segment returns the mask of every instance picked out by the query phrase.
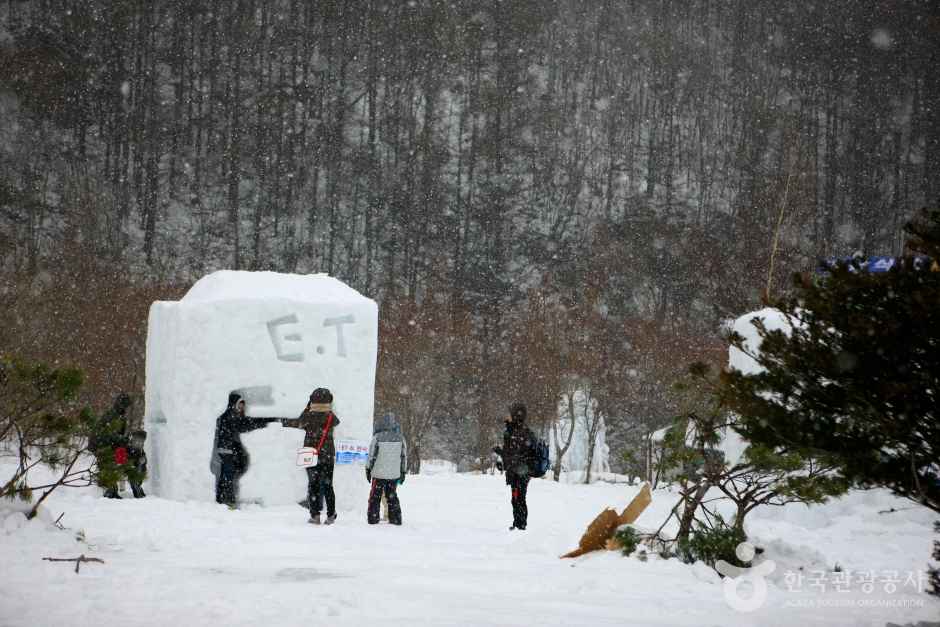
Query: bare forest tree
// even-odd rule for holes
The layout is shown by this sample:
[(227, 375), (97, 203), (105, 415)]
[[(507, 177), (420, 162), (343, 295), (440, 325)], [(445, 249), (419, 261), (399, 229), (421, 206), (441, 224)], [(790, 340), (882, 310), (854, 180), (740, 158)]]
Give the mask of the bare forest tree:
[[(566, 411), (558, 417), (564, 416), (565, 422), (560, 424), (563, 432), (559, 433), (560, 420), (553, 421), (551, 426), (554, 445), (554, 451), (553, 478), (555, 482), (559, 481), (564, 457), (571, 445), (573, 438), (576, 424), (573, 394), (570, 393), (565, 396)], [(567, 425), (567, 434), (564, 434), (565, 428)]]
[[(415, 423), (413, 437), (459, 441), (449, 455), (482, 465), (510, 398), (526, 400), (543, 434), (556, 418), (564, 376), (586, 376), (598, 391), (619, 453), (669, 418), (670, 354), (649, 350), (641, 336), (660, 338), (685, 357), (687, 344), (709, 345), (723, 319), (755, 306), (766, 292), (784, 289), (792, 271), (811, 269), (819, 255), (900, 253), (900, 228), (911, 210), (940, 196), (936, 174), (940, 160), (940, 46), (931, 2), (830, 4), (727, 2), (430, 1), (299, 0), (27, 0), (0, 4), (0, 294), (18, 294), (17, 309), (0, 312), (24, 356), (60, 355), (83, 365), (91, 391), (108, 398), (143, 345), (148, 302), (173, 296), (206, 272), (222, 268), (330, 273), (379, 301), (383, 312), (403, 306), (447, 312), (433, 327), (446, 341), (413, 344), (408, 398), (379, 395)], [(135, 300), (121, 314), (121, 344), (101, 347), (90, 324), (70, 325), (60, 314), (111, 303), (116, 293)], [(428, 381), (416, 372), (423, 367), (436, 370)], [(407, 331), (395, 320), (382, 331)], [(94, 280), (105, 267), (111, 281)]]

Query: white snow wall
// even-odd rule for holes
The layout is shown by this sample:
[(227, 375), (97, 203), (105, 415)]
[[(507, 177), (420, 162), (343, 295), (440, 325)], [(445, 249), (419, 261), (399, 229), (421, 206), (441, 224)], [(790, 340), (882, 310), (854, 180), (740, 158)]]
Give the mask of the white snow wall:
[[(147, 342), (145, 417), (150, 490), (155, 494), (170, 499), (215, 501), (215, 480), (210, 463), (217, 417), (225, 410), (229, 393), (236, 390), (245, 396), (248, 416), (296, 418), (303, 410), (313, 389), (327, 386), (334, 394), (334, 410), (342, 423), (334, 430), (338, 445), (368, 443), (372, 433), (378, 321), (377, 304), (336, 279), (323, 275), (294, 275), (265, 272), (219, 271), (201, 278), (179, 302), (154, 302), (150, 309)], [(252, 462), (240, 485), (240, 499), (271, 505), (295, 502), (306, 496), (306, 473), (295, 465), (295, 451), (303, 443), (303, 431), (274, 425), (241, 435)], [(348, 510), (366, 499), (361, 463), (336, 464), (334, 479), (338, 509)]]

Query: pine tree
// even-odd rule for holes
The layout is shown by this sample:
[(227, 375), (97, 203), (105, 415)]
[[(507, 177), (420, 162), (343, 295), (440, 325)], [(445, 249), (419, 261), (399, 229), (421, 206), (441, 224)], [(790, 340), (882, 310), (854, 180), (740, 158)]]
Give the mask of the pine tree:
[[(83, 372), (74, 368), (51, 368), (44, 364), (31, 362), (13, 357), (0, 355), (0, 441), (5, 442), (17, 460), (12, 476), (0, 482), (0, 498), (18, 498), (34, 504), (26, 516), (33, 519), (44, 500), (59, 486), (88, 486), (92, 479), (92, 470), (84, 453), (87, 445), (87, 434), (94, 418), (88, 409), (79, 407), (75, 401), (83, 380)], [(39, 484), (30, 482), (30, 470), (43, 465), (56, 473), (51, 483)], [(42, 491), (37, 501), (32, 502), (35, 491)]]
[[(886, 273), (870, 273), (850, 264), (838, 264), (823, 281), (799, 281), (794, 294), (773, 304), (792, 322), (788, 333), (768, 329), (755, 320), (762, 341), (759, 354), (750, 354), (764, 369), (755, 375), (730, 370), (722, 375), (724, 402), (742, 416), (740, 430), (752, 443), (835, 456), (845, 479), (862, 486), (881, 486), (940, 513), (940, 314), (940, 273), (936, 264), (915, 263), (910, 256)], [(940, 212), (923, 210), (909, 226), (908, 252), (940, 258)], [(740, 335), (731, 340), (741, 350), (748, 352)]]
[[(677, 417), (662, 441), (661, 469), (670, 469), (681, 499), (652, 537), (663, 553), (675, 552), (690, 563), (700, 559), (713, 566), (717, 558), (744, 567), (735, 554), (735, 547), (746, 539), (745, 520), (750, 512), (762, 506), (783, 506), (790, 503), (821, 503), (848, 490), (847, 482), (832, 471), (835, 465), (827, 456), (751, 443), (738, 455), (733, 454), (741, 443), (733, 441), (742, 418), (724, 405), (720, 386), (706, 364), (697, 361), (691, 365), (687, 376), (676, 382), (673, 388), (678, 404), (685, 414)], [(734, 520), (726, 521), (712, 502), (724, 499), (734, 504)], [(674, 516), (678, 521), (678, 529), (673, 540), (663, 538), (658, 534)], [(714, 492), (724, 495), (714, 499)]]

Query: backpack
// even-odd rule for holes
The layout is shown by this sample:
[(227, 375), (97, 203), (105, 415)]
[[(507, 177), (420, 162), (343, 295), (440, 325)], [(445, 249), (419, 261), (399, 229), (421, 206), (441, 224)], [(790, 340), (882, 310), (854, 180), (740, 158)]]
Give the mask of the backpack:
[(551, 466), (549, 445), (542, 439), (534, 438), (532, 444), (532, 448), (530, 452), (530, 476), (534, 478), (539, 478), (545, 475), (548, 470)]

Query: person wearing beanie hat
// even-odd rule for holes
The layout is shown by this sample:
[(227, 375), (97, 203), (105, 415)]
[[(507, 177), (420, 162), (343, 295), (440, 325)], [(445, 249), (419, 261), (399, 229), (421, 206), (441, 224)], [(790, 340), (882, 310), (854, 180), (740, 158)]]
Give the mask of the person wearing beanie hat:
[(308, 404), (298, 419), (286, 419), (281, 421), (284, 427), (300, 428), (305, 431), (304, 446), (317, 449), (318, 460), (315, 466), (307, 468), (308, 480), (308, 495), (307, 500), (310, 512), (309, 523), (320, 524), (320, 513), (325, 499), (327, 510), (326, 524), (333, 524), (337, 518), (335, 500), (335, 494), (332, 483), (335, 460), (335, 447), (333, 433), (336, 426), (340, 424), (340, 420), (332, 411), (333, 396), (329, 389), (317, 388), (310, 395)]
[(494, 447), (493, 451), (502, 458), (497, 467), (505, 472), (505, 479), (511, 490), (511, 501), (513, 512), (513, 524), (510, 529), (525, 530), (527, 525), (527, 505), (526, 501), (527, 489), (530, 478), (530, 469), (529, 465), (536, 442), (535, 434), (526, 426), (527, 412), (525, 404), (517, 401), (510, 406), (508, 415), (505, 419), (506, 426), (503, 436), (503, 446)]
[(332, 408), (333, 395), (327, 388), (318, 388), (310, 394), (309, 401), (310, 406), (315, 411), (324, 412), (329, 412)]

